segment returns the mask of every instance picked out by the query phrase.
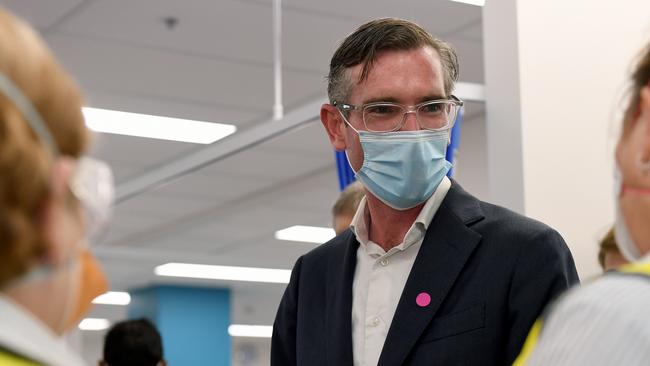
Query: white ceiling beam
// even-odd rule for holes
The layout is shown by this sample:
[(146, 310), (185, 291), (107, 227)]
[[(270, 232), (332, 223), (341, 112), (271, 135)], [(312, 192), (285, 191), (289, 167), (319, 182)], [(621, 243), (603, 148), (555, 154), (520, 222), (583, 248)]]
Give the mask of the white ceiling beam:
[(205, 167), (233, 155), (312, 122), (318, 120), (321, 105), (326, 102), (324, 98), (306, 104), (288, 113), (280, 120), (271, 119), (257, 126), (237, 133), (232, 136), (146, 172), (117, 186), (117, 203), (123, 202), (138, 195), (172, 181), (178, 179), (187, 174)]

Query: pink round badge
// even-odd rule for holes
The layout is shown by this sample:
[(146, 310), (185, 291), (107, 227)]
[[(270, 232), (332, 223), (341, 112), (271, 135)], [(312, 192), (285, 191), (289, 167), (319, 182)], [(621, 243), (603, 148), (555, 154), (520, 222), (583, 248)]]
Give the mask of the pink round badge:
[(416, 296), (416, 304), (421, 307), (424, 307), (428, 306), (431, 302), (431, 297), (428, 293), (424, 292), (421, 293)]

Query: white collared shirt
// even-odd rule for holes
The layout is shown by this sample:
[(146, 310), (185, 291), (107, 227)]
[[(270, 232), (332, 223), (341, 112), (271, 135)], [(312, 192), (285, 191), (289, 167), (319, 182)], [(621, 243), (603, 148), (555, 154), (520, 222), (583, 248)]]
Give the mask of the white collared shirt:
[(357, 261), (353, 283), (352, 316), (352, 336), (354, 366), (376, 366), (401, 295), (428, 227), (451, 186), (450, 180), (445, 176), (435, 192), (426, 202), (421, 211), (405, 236), (403, 242), (386, 252), (377, 244), (368, 239), (369, 212), (366, 207), (366, 197), (363, 198), (352, 221), (351, 228), (360, 244), (357, 253)]
[(82, 359), (70, 349), (63, 338), (56, 335), (42, 322), (22, 307), (0, 292), (0, 347), (48, 366), (84, 366)]

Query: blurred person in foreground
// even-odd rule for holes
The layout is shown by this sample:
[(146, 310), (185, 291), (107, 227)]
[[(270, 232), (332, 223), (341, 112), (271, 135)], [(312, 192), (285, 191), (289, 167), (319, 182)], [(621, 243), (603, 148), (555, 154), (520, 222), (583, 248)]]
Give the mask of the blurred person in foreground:
[(620, 251), (617, 244), (614, 232), (614, 228), (611, 228), (601, 240), (599, 243), (598, 261), (603, 271), (606, 272), (617, 269), (626, 264), (629, 263)]
[(650, 318), (647, 313), (650, 308), (650, 44), (642, 53), (631, 77), (631, 94), (624, 114), (622, 131), (616, 149), (616, 221), (614, 231), (617, 244), (624, 257), (631, 263), (620, 268), (587, 285), (569, 292), (550, 308), (532, 329), (516, 365), (592, 365), (648, 365), (650, 361)]
[(578, 281), (571, 253), (560, 235), (548, 226), (500, 207), (478, 200), (446, 176), (451, 164), (445, 160), (450, 130), (463, 103), (452, 94), (458, 75), (458, 59), (451, 45), (434, 37), (417, 24), (402, 19), (384, 18), (364, 23), (344, 40), (331, 59), (328, 89), (329, 103), (322, 105), (320, 116), (331, 144), (337, 151), (345, 151), (356, 177), (363, 185), (366, 192), (348, 230), (299, 258), (296, 262), (274, 322), (271, 352), (271, 366), (324, 365), (386, 366), (391, 365), (504, 365), (514, 362), (530, 328), (548, 302)]
[(97, 364), (100, 366), (166, 366), (167, 364), (163, 357), (163, 349), (162, 340), (160, 334), (154, 325), (148, 319), (137, 319), (120, 322), (114, 325), (108, 332), (105, 338), (103, 353), (103, 359)]
[(347, 186), (342, 192), (332, 208), (333, 225), (336, 235), (340, 234), (344, 231), (349, 228), (353, 218), (357, 210), (359, 204), (365, 195), (365, 192), (363, 186), (360, 182), (356, 181)]
[(33, 29), (0, 7), (0, 366), (23, 365), (79, 366), (83, 361), (67, 347), (62, 336), (77, 324), (90, 307), (93, 299), (107, 289), (106, 279), (97, 262), (89, 252), (87, 239), (99, 231), (108, 218), (112, 199), (112, 175), (105, 164), (82, 157), (88, 148), (89, 136), (81, 110), (82, 100), (77, 87), (64, 70), (60, 68)]

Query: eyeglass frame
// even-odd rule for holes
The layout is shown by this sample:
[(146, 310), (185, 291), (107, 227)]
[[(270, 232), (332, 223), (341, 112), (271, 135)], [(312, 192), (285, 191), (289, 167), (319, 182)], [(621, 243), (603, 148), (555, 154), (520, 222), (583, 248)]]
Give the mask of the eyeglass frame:
[[(406, 119), (406, 115), (410, 113), (415, 113), (417, 123), (419, 128), (432, 131), (442, 131), (451, 129), (455, 123), (456, 118), (448, 123), (450, 124), (443, 128), (434, 129), (423, 127), (420, 123), (417, 112), (420, 107), (437, 102), (441, 103), (443, 102), (447, 103), (450, 102), (457, 107), (457, 113), (464, 106), (464, 102), (454, 95), (450, 95), (450, 98), (444, 99), (438, 99), (426, 101), (418, 104), (409, 106), (398, 103), (390, 102), (375, 102), (359, 105), (355, 105), (344, 103), (340, 103), (336, 100), (332, 101), (332, 105), (340, 111), (346, 123), (353, 128), (344, 112), (349, 112), (354, 110), (362, 112), (362, 121), (367, 131), (381, 133), (399, 131), (404, 126)], [(401, 122), (396, 125), (393, 129), (384, 131), (375, 130), (368, 128), (364, 117), (363, 110), (368, 107), (373, 106), (378, 106), (380, 105), (392, 105), (401, 107), (405, 110), (401, 118)]]

